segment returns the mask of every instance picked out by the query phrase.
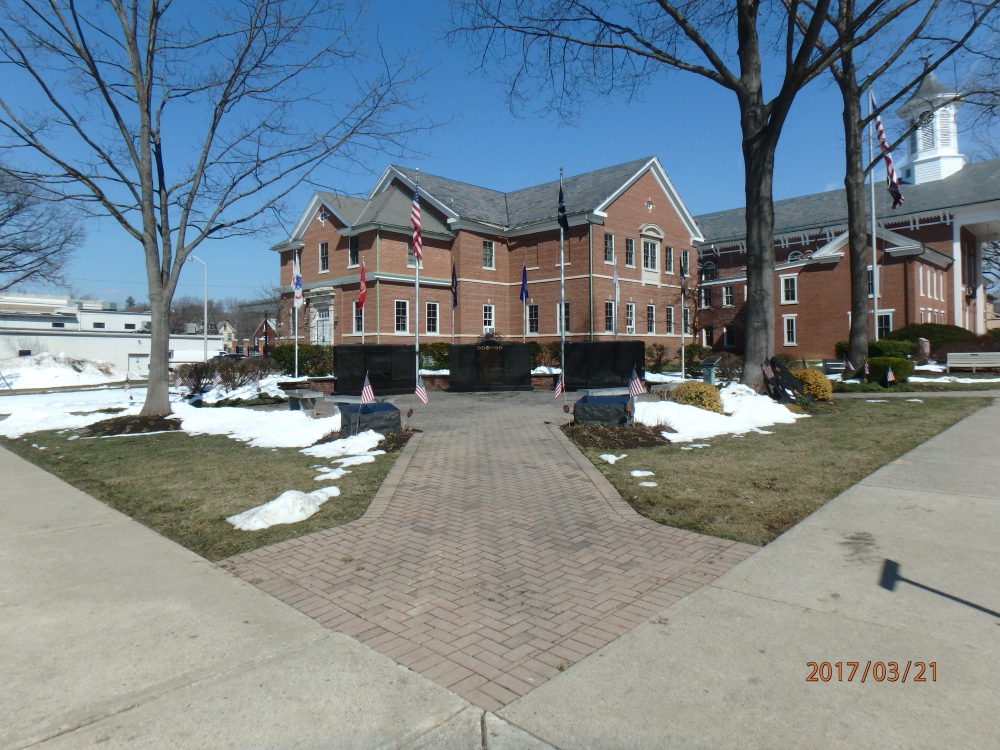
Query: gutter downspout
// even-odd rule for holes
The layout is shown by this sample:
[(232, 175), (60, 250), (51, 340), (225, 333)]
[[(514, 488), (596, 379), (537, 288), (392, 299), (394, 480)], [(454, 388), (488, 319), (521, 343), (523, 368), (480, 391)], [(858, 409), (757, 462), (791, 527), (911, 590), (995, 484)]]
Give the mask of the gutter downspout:
[(589, 264), (589, 287), (590, 309), (589, 320), (590, 318), (590, 334), (589, 341), (594, 342), (594, 282), (593, 259), (593, 223), (588, 223), (588, 242)]
[[(377, 274), (376, 279), (376, 323), (377, 327), (376, 334), (376, 344), (380, 343), (381, 326), (380, 321), (381, 308), (380, 299), (380, 279)], [(380, 271), (380, 229), (376, 227), (376, 272)]]

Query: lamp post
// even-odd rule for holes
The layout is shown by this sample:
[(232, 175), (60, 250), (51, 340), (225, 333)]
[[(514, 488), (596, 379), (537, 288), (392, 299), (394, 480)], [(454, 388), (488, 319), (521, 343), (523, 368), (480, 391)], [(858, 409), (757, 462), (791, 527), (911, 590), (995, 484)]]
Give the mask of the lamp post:
[(196, 261), (202, 264), (204, 269), (204, 290), (203, 327), (204, 349), (204, 361), (207, 365), (208, 359), (208, 321), (207, 288), (207, 264), (202, 260), (193, 255), (188, 257), (188, 261)]

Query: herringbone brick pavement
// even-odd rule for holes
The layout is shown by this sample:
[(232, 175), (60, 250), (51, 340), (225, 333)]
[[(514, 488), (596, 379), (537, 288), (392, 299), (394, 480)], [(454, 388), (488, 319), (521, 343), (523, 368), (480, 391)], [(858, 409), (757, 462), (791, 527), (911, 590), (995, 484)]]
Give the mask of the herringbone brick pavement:
[[(423, 431), (403, 453), (366, 515), (358, 521), (230, 558), (225, 567), (336, 631), (347, 633), (487, 710), (497, 710), (722, 573), (754, 551), (754, 547), (659, 525), (634, 513), (594, 467), (552, 426), (567, 419), (549, 393), (453, 394), (432, 391), (430, 405), (416, 403), (412, 426)], [(404, 412), (410, 404), (404, 399), (396, 402)]]

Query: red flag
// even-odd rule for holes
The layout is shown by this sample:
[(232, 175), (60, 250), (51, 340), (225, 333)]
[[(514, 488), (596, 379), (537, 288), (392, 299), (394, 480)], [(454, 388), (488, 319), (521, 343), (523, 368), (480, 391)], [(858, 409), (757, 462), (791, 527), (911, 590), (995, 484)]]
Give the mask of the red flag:
[(367, 293), (366, 277), (364, 261), (362, 261), (360, 275), (360, 289), (358, 301), (358, 305), (359, 309), (363, 309)]

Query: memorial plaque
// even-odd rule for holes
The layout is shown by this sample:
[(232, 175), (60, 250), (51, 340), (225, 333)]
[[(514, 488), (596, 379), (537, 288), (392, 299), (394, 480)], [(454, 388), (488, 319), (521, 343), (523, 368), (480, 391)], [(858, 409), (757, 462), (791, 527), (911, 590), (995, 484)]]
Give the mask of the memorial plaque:
[(376, 396), (400, 395), (414, 392), (416, 383), (416, 367), (414, 347), (409, 345), (341, 345), (334, 347), (334, 371), (337, 378), (335, 394), (360, 395), (366, 374)]
[(568, 391), (584, 388), (610, 388), (627, 387), (634, 367), (640, 379), (644, 377), (645, 343), (641, 341), (631, 341), (603, 342), (567, 342), (565, 346), (566, 362), (565, 384)]
[(385, 435), (399, 433), (401, 429), (401, 415), (397, 407), (391, 404), (383, 403), (370, 403), (368, 404), (339, 404), (341, 415), (341, 424), (340, 437), (345, 438), (370, 429)]
[(587, 395), (577, 401), (573, 406), (574, 424), (593, 424), (623, 426), (630, 424), (630, 414), (628, 410), (630, 403), (630, 396), (599, 396)]
[(476, 344), (450, 346), (449, 360), (450, 380), (449, 391), (495, 391), (532, 390), (530, 369), (530, 351), (527, 344), (513, 343), (486, 340)]

